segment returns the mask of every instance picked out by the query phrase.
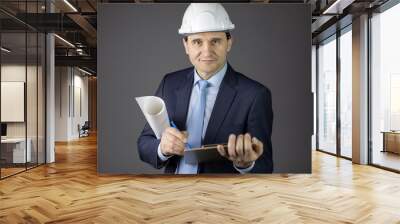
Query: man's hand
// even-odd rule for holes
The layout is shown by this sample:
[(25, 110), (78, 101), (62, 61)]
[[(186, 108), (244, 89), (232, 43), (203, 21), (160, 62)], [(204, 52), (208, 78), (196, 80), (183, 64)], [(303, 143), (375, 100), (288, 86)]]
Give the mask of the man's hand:
[(253, 162), (258, 159), (263, 152), (263, 143), (255, 137), (251, 138), (251, 136), (248, 132), (244, 135), (240, 135), (236, 136), (232, 133), (229, 137), (228, 144), (228, 149), (224, 149), (223, 145), (217, 145), (217, 149), (220, 155), (232, 161), (236, 167), (241, 168), (246, 168), (250, 166)]
[(176, 129), (176, 128), (169, 127), (164, 130), (164, 131), (161, 138), (160, 147), (162, 154), (166, 156), (177, 155), (182, 155), (184, 154), (185, 144), (187, 141), (187, 137), (185, 132), (181, 132)]

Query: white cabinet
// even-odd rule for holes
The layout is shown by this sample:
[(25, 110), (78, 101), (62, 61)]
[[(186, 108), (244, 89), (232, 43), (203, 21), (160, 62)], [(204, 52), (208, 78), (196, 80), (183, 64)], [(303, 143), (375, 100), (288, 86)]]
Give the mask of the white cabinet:
[[(32, 146), (32, 142), (30, 138), (27, 139), (26, 151), (25, 148), (25, 138), (9, 138), (1, 140), (2, 147), (6, 147), (8, 150), (12, 150), (12, 163), (20, 163), (31, 162), (32, 160), (32, 155), (31, 150)], [(27, 159), (27, 161), (24, 160)]]

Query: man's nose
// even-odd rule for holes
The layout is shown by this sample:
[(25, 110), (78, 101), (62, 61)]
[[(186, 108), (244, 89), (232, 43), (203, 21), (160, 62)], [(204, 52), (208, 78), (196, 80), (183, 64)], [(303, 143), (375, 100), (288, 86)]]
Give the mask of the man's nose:
[(213, 47), (211, 43), (207, 42), (203, 44), (203, 46), (202, 50), (203, 54), (209, 55), (207, 54), (212, 54), (213, 50)]

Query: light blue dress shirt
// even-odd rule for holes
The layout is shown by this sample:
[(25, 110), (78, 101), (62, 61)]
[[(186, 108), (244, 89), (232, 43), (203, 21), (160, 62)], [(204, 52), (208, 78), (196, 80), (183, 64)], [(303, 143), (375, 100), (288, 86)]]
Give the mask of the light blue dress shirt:
[[(204, 125), (202, 135), (202, 141), (205, 135), (211, 114), (214, 106), (221, 83), (224, 77), (227, 70), (227, 66), (226, 62), (222, 69), (220, 69), (217, 73), (207, 80), (209, 84), (207, 90), (206, 103), (204, 119)], [(193, 85), (192, 93), (191, 94), (188, 113), (186, 122), (187, 123), (192, 114), (194, 106), (199, 100), (200, 95), (199, 88), (194, 88), (196, 85)], [(241, 173), (248, 173), (255, 165), (254, 161), (250, 167), (244, 169), (240, 169), (235, 166), (233, 167)], [(164, 156), (161, 152), (160, 146), (159, 144), (157, 152), (159, 157), (162, 161), (166, 161), (169, 157)], [(196, 69), (194, 69), (194, 84), (202, 78), (197, 73)]]

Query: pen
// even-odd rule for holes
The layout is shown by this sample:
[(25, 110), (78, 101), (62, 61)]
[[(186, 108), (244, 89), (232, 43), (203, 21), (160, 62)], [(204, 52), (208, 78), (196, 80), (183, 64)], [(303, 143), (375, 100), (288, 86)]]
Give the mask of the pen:
[[(172, 127), (178, 129), (179, 130), (173, 121), (172, 122), (172, 119), (170, 123)], [(187, 145), (188, 149), (191, 149), (191, 145), (190, 147), (189, 143), (186, 143), (186, 147)]]

